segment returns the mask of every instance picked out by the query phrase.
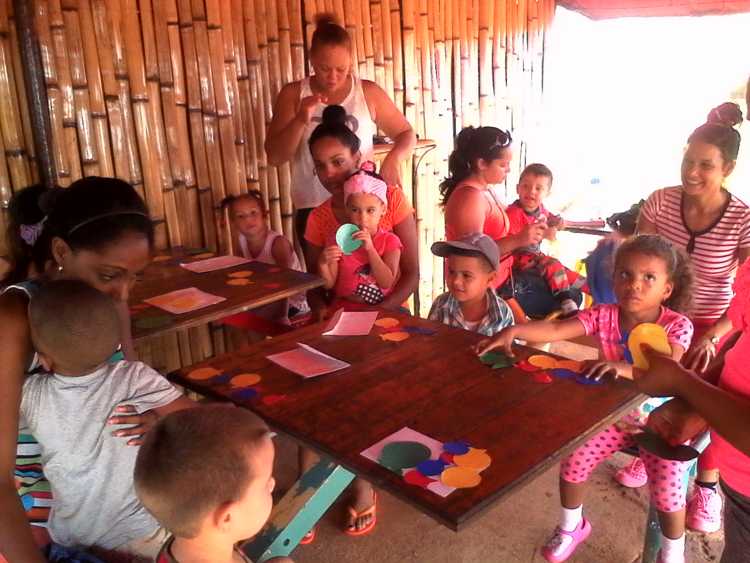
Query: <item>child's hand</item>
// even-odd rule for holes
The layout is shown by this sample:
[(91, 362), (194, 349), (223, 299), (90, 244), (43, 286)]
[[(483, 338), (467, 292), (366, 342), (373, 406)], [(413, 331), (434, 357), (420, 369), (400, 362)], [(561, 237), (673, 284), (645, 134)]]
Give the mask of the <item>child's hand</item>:
[(107, 419), (107, 424), (112, 425), (134, 425), (130, 427), (113, 431), (112, 435), (119, 437), (128, 438), (127, 445), (137, 446), (142, 444), (143, 436), (155, 425), (158, 420), (158, 416), (154, 411), (150, 410), (139, 414), (134, 406), (130, 405), (120, 405), (114, 408), (112, 415)]
[(504, 353), (510, 357), (514, 357), (512, 346), (514, 339), (513, 327), (509, 327), (499, 332), (493, 339), (485, 339), (481, 341), (473, 347), (475, 353), (480, 356), (494, 349), (502, 347)]
[(618, 362), (594, 360), (584, 362), (582, 374), (586, 377), (598, 381), (608, 375), (616, 379), (620, 378), (633, 379), (632, 366), (624, 362)]
[(343, 255), (343, 252), (339, 246), (335, 245), (330, 246), (326, 247), (321, 255), (320, 260), (321, 264), (327, 265), (334, 264), (340, 261)]
[(636, 388), (640, 391), (652, 396), (673, 396), (679, 394), (681, 380), (692, 376), (691, 372), (686, 369), (670, 357), (657, 352), (647, 345), (642, 345), (642, 349), (650, 367), (646, 370), (635, 368), (633, 377)]
[(319, 94), (313, 94), (302, 99), (300, 102), (298, 111), (296, 115), (297, 119), (306, 124), (310, 122), (315, 109), (318, 104), (327, 102), (327, 98)]
[(374, 246), (372, 240), (371, 234), (366, 230), (360, 230), (353, 234), (352, 237), (353, 240), (362, 240), (364, 248), (368, 253), (374, 251)]
[(543, 221), (539, 223), (533, 223), (525, 226), (523, 230), (519, 233), (521, 237), (522, 246), (530, 246), (539, 244), (544, 237), (547, 226)]

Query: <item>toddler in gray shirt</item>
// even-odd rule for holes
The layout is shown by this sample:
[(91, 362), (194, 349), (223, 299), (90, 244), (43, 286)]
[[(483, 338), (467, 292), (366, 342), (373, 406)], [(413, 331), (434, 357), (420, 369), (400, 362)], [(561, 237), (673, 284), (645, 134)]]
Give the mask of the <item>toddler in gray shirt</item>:
[(161, 375), (141, 362), (122, 361), (106, 363), (120, 342), (119, 322), (113, 299), (80, 281), (62, 280), (46, 283), (29, 303), (29, 318), (32, 342), (42, 364), (48, 372), (29, 376), (23, 385), (19, 424), (28, 428), (40, 444), (43, 470), (51, 486), (53, 501), (49, 524), (50, 535), (54, 542), (69, 547), (93, 547), (153, 558), (167, 535), (139, 502), (134, 492), (133, 470), (139, 447), (129, 446), (123, 438), (114, 437), (107, 421), (115, 408), (122, 405), (133, 405), (138, 413), (153, 410), (160, 415), (194, 405)]

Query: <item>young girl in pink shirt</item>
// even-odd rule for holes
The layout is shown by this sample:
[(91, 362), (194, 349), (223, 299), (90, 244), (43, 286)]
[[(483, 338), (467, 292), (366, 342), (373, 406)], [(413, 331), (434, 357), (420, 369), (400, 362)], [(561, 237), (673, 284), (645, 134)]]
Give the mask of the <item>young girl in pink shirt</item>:
[[(689, 305), (692, 276), (685, 256), (659, 235), (641, 235), (624, 242), (616, 253), (614, 275), (614, 291), (619, 303), (598, 305), (580, 312), (577, 317), (558, 321), (538, 321), (506, 328), (493, 339), (480, 342), (477, 351), (482, 354), (494, 348), (502, 347), (512, 356), (512, 344), (515, 338), (538, 342), (565, 340), (585, 335), (596, 335), (599, 339), (601, 360), (587, 363), (584, 370), (586, 376), (599, 378), (606, 374), (633, 378), (626, 344), (629, 333), (640, 323), (657, 323), (665, 328), (674, 360), (679, 361), (692, 340), (693, 328), (689, 319), (674, 310), (683, 310)], [(559, 526), (542, 550), (545, 560), (555, 563), (566, 561), (591, 532), (591, 524), (583, 515), (583, 500), (586, 481), (599, 463), (624, 447), (634, 446), (633, 435), (645, 425), (647, 414), (653, 406), (647, 403), (618, 422), (593, 437), (562, 462), (560, 479), (561, 517)], [(663, 563), (684, 563), (685, 494), (683, 477), (690, 463), (662, 459), (644, 450), (641, 454), (649, 477), (651, 498), (657, 509), (662, 531), (662, 547), (659, 561)]]

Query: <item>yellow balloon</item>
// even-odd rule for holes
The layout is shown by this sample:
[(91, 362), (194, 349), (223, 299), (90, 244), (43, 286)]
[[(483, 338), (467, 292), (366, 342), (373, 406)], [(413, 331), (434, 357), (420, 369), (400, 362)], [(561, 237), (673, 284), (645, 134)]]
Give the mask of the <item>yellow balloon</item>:
[(633, 328), (628, 338), (628, 347), (632, 356), (634, 366), (641, 369), (648, 369), (649, 365), (647, 360), (641, 350), (641, 344), (648, 344), (656, 351), (662, 354), (671, 355), (672, 351), (671, 347), (668, 341), (666, 330), (660, 325), (653, 323), (642, 323)]

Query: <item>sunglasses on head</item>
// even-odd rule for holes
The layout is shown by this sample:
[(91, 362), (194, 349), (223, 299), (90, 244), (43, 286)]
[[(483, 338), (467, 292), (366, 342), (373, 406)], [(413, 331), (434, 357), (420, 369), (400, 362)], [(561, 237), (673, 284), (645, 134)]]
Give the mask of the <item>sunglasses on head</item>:
[(489, 148), (490, 152), (491, 151), (497, 148), (503, 149), (509, 147), (512, 142), (512, 138), (510, 132), (501, 132), (493, 144)]

